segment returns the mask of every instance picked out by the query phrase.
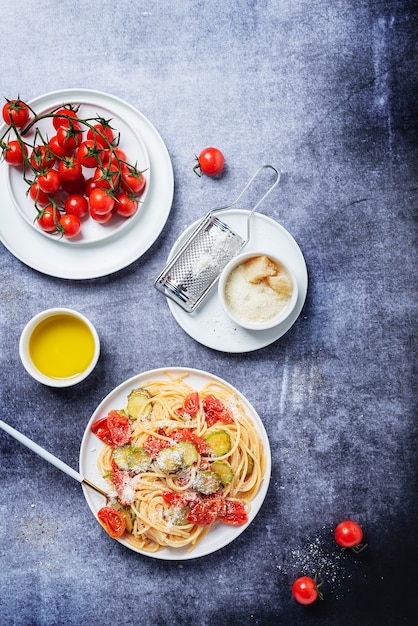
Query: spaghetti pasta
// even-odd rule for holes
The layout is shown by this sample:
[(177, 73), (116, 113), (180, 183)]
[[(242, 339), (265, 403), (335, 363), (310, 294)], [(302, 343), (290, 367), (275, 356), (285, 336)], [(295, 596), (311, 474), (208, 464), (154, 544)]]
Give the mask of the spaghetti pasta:
[(246, 523), (252, 502), (260, 488), (266, 468), (266, 458), (259, 434), (236, 394), (225, 384), (218, 380), (210, 381), (198, 391), (187, 383), (186, 376), (167, 372), (167, 380), (151, 380), (129, 393), (125, 407), (118, 411), (111, 411), (92, 425), (92, 431), (105, 442), (98, 459), (98, 471), (109, 483), (111, 490), (108, 504), (124, 517), (124, 538), (137, 549), (149, 553), (156, 552), (166, 547), (194, 549), (216, 522), (237, 525)]

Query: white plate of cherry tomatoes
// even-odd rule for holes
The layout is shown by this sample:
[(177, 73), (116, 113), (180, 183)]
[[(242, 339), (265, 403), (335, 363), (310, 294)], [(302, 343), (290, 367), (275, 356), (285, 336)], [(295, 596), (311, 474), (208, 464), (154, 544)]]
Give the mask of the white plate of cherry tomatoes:
[[(22, 168), (10, 166), (3, 158), (0, 162), (0, 191), (3, 209), (3, 218), (0, 223), (0, 241), (17, 258), (30, 267), (48, 275), (68, 279), (84, 279), (104, 276), (124, 268), (142, 256), (158, 238), (168, 218), (171, 208), (174, 190), (174, 180), (171, 160), (163, 140), (151, 122), (132, 105), (113, 95), (86, 89), (68, 89), (39, 96), (28, 103), (35, 113), (51, 111), (68, 103), (79, 106), (80, 115), (110, 119), (119, 136), (119, 147), (125, 152), (128, 162), (132, 162), (144, 174), (145, 188), (138, 198), (138, 208), (134, 215), (127, 219), (115, 214), (111, 221), (103, 224), (95, 221), (89, 216), (83, 217), (81, 234), (71, 238), (43, 233), (34, 221), (37, 215), (32, 199), (27, 198), (28, 185), (22, 177)], [(48, 140), (57, 134), (50, 117), (38, 123), (47, 123)], [(7, 124), (0, 126), (0, 136), (4, 136)]]

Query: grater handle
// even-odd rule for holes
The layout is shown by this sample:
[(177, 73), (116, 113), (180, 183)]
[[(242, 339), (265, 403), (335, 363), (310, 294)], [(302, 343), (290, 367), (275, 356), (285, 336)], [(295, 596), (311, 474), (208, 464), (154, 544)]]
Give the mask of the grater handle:
[(271, 169), (276, 175), (275, 181), (249, 212), (246, 223), (246, 237), (243, 243), (244, 246), (248, 242), (249, 238), (249, 231), (250, 221), (253, 215), (256, 210), (271, 192), (278, 184), (280, 180), (280, 173), (274, 166), (265, 164), (259, 167), (258, 169), (246, 185), (239, 195), (235, 201), (228, 205), (223, 207), (220, 209), (216, 209), (211, 212), (212, 214), (218, 211), (222, 211), (231, 207), (239, 202), (239, 201), (251, 185), (256, 178), (260, 173), (262, 171), (266, 169)]

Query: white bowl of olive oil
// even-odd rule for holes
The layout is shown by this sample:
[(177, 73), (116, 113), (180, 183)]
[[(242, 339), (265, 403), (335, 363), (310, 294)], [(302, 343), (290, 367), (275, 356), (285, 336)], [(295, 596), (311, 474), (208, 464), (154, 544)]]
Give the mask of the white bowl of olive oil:
[(28, 373), (37, 381), (51, 387), (69, 387), (82, 381), (92, 372), (98, 360), (100, 352), (100, 341), (96, 330), (92, 323), (82, 313), (66, 308), (53, 308), (41, 312), (36, 315), (27, 323), (20, 337), (19, 352), (22, 363)]

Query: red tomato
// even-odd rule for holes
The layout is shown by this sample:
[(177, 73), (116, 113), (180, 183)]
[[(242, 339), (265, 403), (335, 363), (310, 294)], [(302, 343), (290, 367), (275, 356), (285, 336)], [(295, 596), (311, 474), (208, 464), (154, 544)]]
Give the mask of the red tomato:
[(84, 217), (88, 212), (88, 204), (87, 200), (84, 195), (78, 194), (71, 194), (65, 199), (64, 208), (65, 212), (69, 214), (75, 215), (79, 218)]
[(63, 229), (63, 235), (68, 238), (72, 238), (79, 234), (81, 227), (80, 219), (76, 215), (70, 214), (64, 214), (60, 219), (60, 224)]
[(10, 165), (15, 166), (19, 166), (23, 164), (24, 160), (24, 155), (27, 156), (28, 152), (26, 145), (23, 144), (23, 153), (22, 148), (18, 140), (10, 140), (5, 146), (3, 150), (3, 156), (6, 162)]
[(53, 194), (60, 188), (61, 184), (61, 178), (57, 170), (53, 169), (49, 169), (45, 174), (40, 174), (38, 178), (38, 182), (39, 186), (44, 192), (49, 194)]
[(109, 506), (100, 508), (97, 514), (99, 522), (110, 536), (113, 538), (117, 538), (123, 535), (125, 531), (126, 527), (126, 522), (125, 518), (119, 510)]
[(113, 440), (111, 436), (107, 421), (107, 417), (103, 417), (98, 420), (92, 424), (91, 429), (92, 432), (109, 446), (113, 446)]
[(110, 189), (114, 190), (117, 189), (120, 181), (120, 172), (118, 166), (112, 163), (100, 166), (96, 169), (93, 177), (97, 187), (100, 187), (104, 189)]
[(206, 441), (188, 429), (179, 429), (172, 432), (170, 436), (174, 441), (188, 441), (194, 445), (199, 453), (203, 456), (210, 456), (211, 450)]
[(138, 206), (138, 202), (134, 199), (128, 196), (125, 192), (121, 192), (115, 196), (115, 209), (116, 213), (122, 217), (127, 218), (131, 217), (136, 213)]
[(51, 205), (47, 205), (40, 213), (36, 219), (39, 226), (45, 231), (50, 233), (55, 232), (58, 230), (60, 215), (58, 211), (55, 207)]
[(106, 164), (110, 162), (117, 165), (119, 164), (124, 165), (127, 159), (126, 155), (120, 148), (116, 147), (112, 147), (112, 150), (108, 149), (105, 149), (100, 153), (102, 164)]
[(67, 150), (74, 150), (81, 144), (82, 140), (82, 132), (79, 126), (76, 122), (72, 123), (72, 121), (68, 127), (60, 126), (57, 131), (57, 140), (60, 146)]
[(162, 492), (162, 496), (165, 502), (171, 506), (178, 506), (182, 507), (186, 505), (186, 500), (182, 493), (180, 494), (173, 491)]
[[(362, 529), (359, 524), (351, 520), (345, 520), (337, 525), (334, 532), (335, 539), (338, 544), (339, 545), (344, 548), (356, 548), (360, 547), (363, 537), (363, 533)], [(366, 546), (362, 546), (363, 549)]]
[(220, 497), (212, 497), (204, 498), (193, 505), (187, 517), (188, 521), (199, 526), (208, 526), (215, 522), (218, 516), (222, 501)]
[(104, 224), (110, 222), (112, 218), (113, 220), (114, 215), (113, 211), (109, 211), (109, 212), (104, 214), (96, 212), (96, 210), (92, 207), (90, 207), (89, 212), (92, 219), (99, 223)]
[(3, 118), (7, 125), (12, 125), (12, 123), (17, 127), (21, 127), (26, 124), (29, 120), (30, 116), (30, 111), (28, 107), (25, 103), (18, 99), (14, 100), (7, 100), (3, 107), (2, 112)]
[(309, 605), (316, 601), (319, 596), (322, 600), (322, 594), (319, 592), (319, 588), (322, 583), (317, 585), (315, 580), (310, 577), (306, 576), (302, 576), (295, 580), (292, 586), (292, 593), (297, 602), (304, 605)]
[(85, 183), (85, 193), (88, 197), (89, 196), (93, 189), (97, 188), (97, 186), (95, 182), (93, 177), (90, 177)]
[(123, 189), (135, 195), (141, 194), (144, 190), (146, 185), (146, 181), (143, 173), (138, 170), (134, 167), (128, 166), (124, 166), (122, 169), (121, 185)]
[(54, 155), (51, 150), (50, 146), (48, 145), (40, 145), (35, 147), (32, 152), (30, 158), (30, 162), (33, 168), (38, 172), (50, 169), (54, 166), (56, 160)]
[(125, 445), (129, 443), (131, 438), (131, 429), (128, 417), (120, 412), (115, 410), (111, 410), (107, 417), (107, 421), (110, 433), (113, 441), (116, 446), (121, 446)]
[(225, 499), (222, 503), (218, 515), (218, 520), (224, 523), (231, 525), (242, 525), (248, 521), (248, 516), (244, 504), (240, 502), (233, 500)]
[(78, 159), (72, 157), (68, 157), (63, 160), (59, 162), (58, 169), (61, 179), (65, 181), (72, 182), (79, 179), (82, 174), (82, 167)]
[(50, 200), (48, 196), (45, 192), (40, 189), (38, 182), (34, 181), (31, 186), (29, 190), (29, 194), (30, 198), (34, 201), (36, 205), (40, 205), (40, 206), (49, 204)]
[(77, 150), (77, 159), (80, 161), (81, 165), (87, 168), (97, 168), (101, 154), (100, 148), (97, 148), (93, 140), (84, 140), (80, 145)]
[(77, 119), (77, 113), (70, 108), (65, 107), (56, 111), (52, 120), (53, 125), (56, 130), (63, 126), (68, 128), (73, 121)]
[[(201, 152), (197, 158), (197, 163), (193, 169), (195, 173), (200, 177), (202, 173), (208, 176), (215, 176), (221, 173), (224, 167), (224, 157), (221, 151), (216, 148), (208, 147), (201, 151)], [(200, 170), (200, 174), (198, 170)]]
[(73, 150), (65, 150), (58, 142), (57, 136), (55, 134), (48, 142), (48, 147), (51, 153), (56, 159), (56, 160), (63, 159), (68, 156), (71, 156)]
[(82, 173), (77, 179), (73, 181), (63, 180), (61, 182), (62, 189), (71, 194), (84, 192), (85, 182), (85, 178)]
[(148, 436), (143, 445), (144, 448), (148, 453), (153, 460), (157, 457), (157, 455), (161, 450), (170, 446), (170, 442), (151, 435)]
[(214, 424), (218, 421), (225, 423), (233, 423), (233, 418), (229, 410), (225, 407), (223, 403), (217, 399), (214, 395), (210, 394), (203, 399), (202, 403), (205, 413), (205, 417), (208, 427), (212, 426)]
[(87, 139), (91, 139), (96, 142), (97, 146), (108, 148), (112, 142), (114, 138), (113, 130), (109, 124), (106, 120), (101, 120), (101, 123), (98, 123), (88, 130)]
[(185, 398), (182, 409), (183, 407), (184, 412), (190, 415), (195, 415), (199, 409), (199, 396), (198, 392), (192, 392)]
[(109, 192), (102, 188), (98, 187), (93, 189), (89, 196), (89, 201), (90, 209), (94, 211), (97, 215), (103, 215), (107, 214), (111, 212), (115, 204), (115, 200)]

